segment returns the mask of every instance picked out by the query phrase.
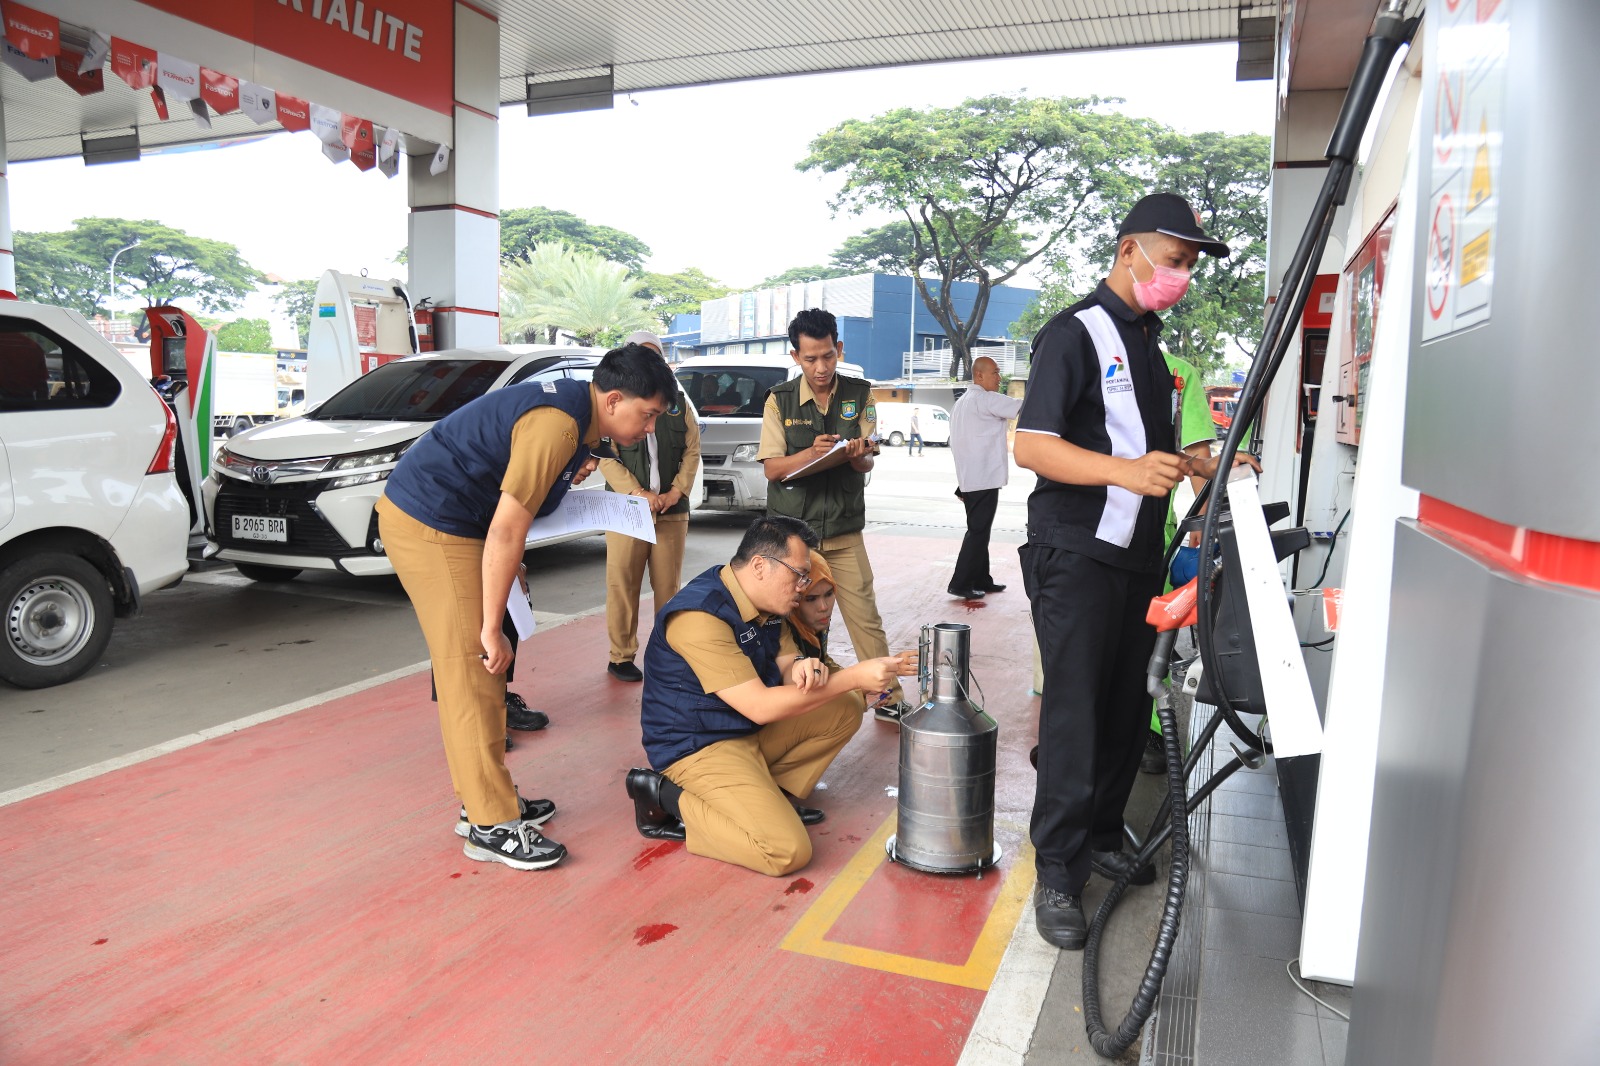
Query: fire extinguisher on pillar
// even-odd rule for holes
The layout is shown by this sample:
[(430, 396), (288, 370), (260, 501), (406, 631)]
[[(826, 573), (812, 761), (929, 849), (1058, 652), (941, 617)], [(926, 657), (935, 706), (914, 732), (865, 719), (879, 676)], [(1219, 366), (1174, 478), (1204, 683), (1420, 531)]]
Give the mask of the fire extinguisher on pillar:
[(417, 352), (422, 353), (435, 351), (433, 328), (434, 312), (430, 306), (431, 298), (424, 298), (415, 305), (412, 312), (414, 325), (415, 347)]

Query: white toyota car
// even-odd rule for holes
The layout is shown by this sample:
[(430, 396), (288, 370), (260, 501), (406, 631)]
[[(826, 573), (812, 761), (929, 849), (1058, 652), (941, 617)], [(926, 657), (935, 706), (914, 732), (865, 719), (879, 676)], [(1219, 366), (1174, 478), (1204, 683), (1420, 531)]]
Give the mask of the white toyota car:
[[(507, 346), (435, 352), (387, 363), (362, 376), (306, 414), (244, 431), (226, 442), (203, 489), (211, 537), (219, 544), (219, 558), (231, 562), (243, 576), (259, 581), (288, 581), (307, 568), (359, 575), (393, 574), (377, 531), (375, 504), (399, 458), (438, 420), (491, 390), (566, 377), (589, 381), (604, 349)], [(529, 540), (529, 548), (589, 534)], [(603, 480), (595, 475), (582, 488), (603, 489)]]

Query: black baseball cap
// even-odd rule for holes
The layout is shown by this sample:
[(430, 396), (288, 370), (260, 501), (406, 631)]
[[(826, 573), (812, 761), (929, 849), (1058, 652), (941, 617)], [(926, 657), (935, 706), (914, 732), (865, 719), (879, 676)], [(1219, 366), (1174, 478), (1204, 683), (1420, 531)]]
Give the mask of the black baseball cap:
[(1137, 202), (1122, 222), (1117, 235), (1118, 241), (1129, 235), (1157, 232), (1196, 243), (1201, 251), (1217, 257), (1228, 257), (1231, 251), (1228, 245), (1205, 234), (1197, 223), (1194, 210), (1182, 196), (1170, 193), (1157, 193), (1146, 196)]

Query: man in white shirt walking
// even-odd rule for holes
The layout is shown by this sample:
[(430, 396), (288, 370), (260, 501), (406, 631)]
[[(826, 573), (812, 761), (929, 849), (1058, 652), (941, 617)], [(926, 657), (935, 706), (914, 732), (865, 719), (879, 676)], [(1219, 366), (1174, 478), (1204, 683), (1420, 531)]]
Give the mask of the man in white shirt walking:
[(1000, 374), (996, 363), (986, 355), (973, 361), (973, 385), (956, 402), (952, 411), (950, 445), (955, 463), (958, 486), (956, 493), (965, 506), (968, 527), (948, 590), (949, 594), (962, 599), (980, 598), (987, 593), (1003, 591), (1005, 586), (995, 583), (990, 572), (989, 541), (1000, 489), (1008, 482), (1007, 423), (1018, 415), (1022, 400), (998, 393)]

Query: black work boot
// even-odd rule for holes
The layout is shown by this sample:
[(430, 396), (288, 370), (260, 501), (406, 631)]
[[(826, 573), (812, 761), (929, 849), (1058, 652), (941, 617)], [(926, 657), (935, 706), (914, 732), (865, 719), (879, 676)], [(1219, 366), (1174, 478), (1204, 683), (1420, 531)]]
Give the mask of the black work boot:
[(1036, 929), (1046, 942), (1064, 950), (1078, 951), (1084, 947), (1087, 934), (1087, 921), (1083, 910), (1080, 896), (1061, 893), (1042, 884), (1036, 884), (1033, 895)]

